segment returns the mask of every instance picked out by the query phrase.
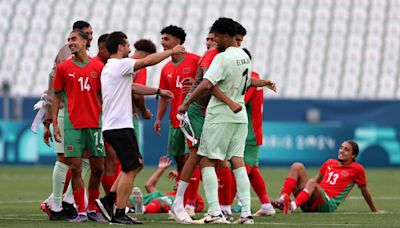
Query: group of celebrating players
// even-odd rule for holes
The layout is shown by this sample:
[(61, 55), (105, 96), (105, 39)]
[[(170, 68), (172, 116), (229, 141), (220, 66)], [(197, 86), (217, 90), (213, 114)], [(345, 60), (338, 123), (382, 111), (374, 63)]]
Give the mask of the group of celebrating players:
[[(265, 183), (258, 168), (258, 154), (262, 139), (263, 86), (276, 92), (275, 82), (262, 79), (252, 68), (250, 51), (240, 48), (247, 30), (239, 23), (229, 18), (219, 18), (212, 25), (206, 39), (207, 50), (202, 57), (185, 51), (183, 46), (186, 36), (185, 30), (177, 26), (171, 25), (161, 29), (161, 41), (164, 51), (157, 53), (153, 42), (145, 39), (135, 41), (135, 53), (129, 58), (131, 50), (128, 38), (122, 31), (101, 35), (98, 40), (98, 53), (96, 57), (89, 57), (87, 51), (94, 36), (90, 24), (84, 21), (76, 21), (68, 37), (68, 42), (57, 55), (46, 94), (51, 98), (44, 119), (44, 141), (49, 145), (53, 135), (57, 157), (52, 176), (52, 194), (41, 205), (41, 209), (48, 214), (50, 220), (67, 220), (74, 222), (94, 221), (121, 224), (141, 224), (138, 220), (127, 215), (127, 208), (133, 208), (136, 213), (157, 213), (168, 212), (169, 216), (180, 223), (191, 224), (225, 223), (254, 224), (254, 216), (270, 216), (275, 214), (275, 208), (282, 209), (285, 214), (291, 213), (298, 207), (307, 212), (330, 212), (335, 210), (351, 190), (354, 184), (358, 185), (371, 210), (375, 212), (377, 209), (367, 188), (364, 168), (354, 161), (359, 151), (357, 144), (349, 140), (342, 143), (337, 159), (332, 159), (323, 164), (317, 177), (308, 180), (304, 166), (300, 163), (293, 164), (285, 181), (279, 199), (271, 202), (268, 196)], [(146, 184), (147, 195), (143, 195), (139, 188), (133, 188), (134, 179), (143, 167), (144, 163), (138, 145), (139, 134), (138, 118), (149, 119), (153, 116), (145, 104), (144, 95), (155, 95), (159, 99), (154, 130), (160, 136), (161, 122), (169, 104), (171, 104), (169, 116), (168, 153), (176, 160), (177, 172), (171, 172), (168, 176), (176, 180), (175, 192), (162, 194), (154, 186), (171, 162), (167, 157), (160, 158), (159, 167)], [(170, 61), (162, 68), (159, 88), (146, 87), (146, 67), (154, 65), (170, 57)], [(205, 204), (198, 192), (199, 180), (203, 181), (208, 210), (203, 218), (194, 221), (195, 213), (203, 210)], [(250, 184), (260, 200), (261, 207), (255, 214), (251, 213)], [(236, 196), (240, 204), (240, 217), (233, 222), (231, 206)], [(91, 170), (87, 190), (84, 186), (83, 177)], [(100, 198), (100, 184), (102, 184), (106, 195)], [(292, 192), (296, 200), (289, 200)], [(49, 130), (52, 123), (53, 133)]]

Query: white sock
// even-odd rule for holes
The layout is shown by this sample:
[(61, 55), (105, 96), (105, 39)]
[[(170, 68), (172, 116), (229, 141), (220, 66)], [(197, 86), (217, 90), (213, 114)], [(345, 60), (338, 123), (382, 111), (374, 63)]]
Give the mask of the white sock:
[(292, 200), (291, 205), (291, 210), (293, 211), (297, 209), (297, 206), (294, 200), (293, 202)]
[(263, 210), (267, 210), (274, 207), (272, 205), (271, 203), (265, 203), (267, 204), (262, 204), (261, 207)]
[(231, 205), (220, 205), (222, 211), (225, 211), (229, 213), (230, 214), (232, 214), (231, 207)]
[(174, 205), (178, 205), (180, 204), (183, 208), (184, 195), (187, 188), (189, 184), (190, 183), (181, 180), (178, 182), (178, 186), (174, 202)]
[(187, 204), (186, 206), (185, 204), (185, 209), (189, 210), (193, 210), (196, 208), (192, 205)]
[(208, 214), (212, 216), (218, 216), (222, 214), (223, 213), (219, 210), (220, 211), (208, 211)]

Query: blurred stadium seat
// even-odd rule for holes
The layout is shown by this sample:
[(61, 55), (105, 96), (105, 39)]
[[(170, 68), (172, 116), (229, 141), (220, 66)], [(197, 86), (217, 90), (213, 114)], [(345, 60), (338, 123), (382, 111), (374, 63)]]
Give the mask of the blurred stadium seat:
[[(12, 0), (0, 0), (0, 44), (0, 54), (5, 57), (0, 59), (0, 73), (9, 77), (19, 93), (22, 82), (32, 89), (23, 94), (36, 96), (46, 87), (47, 77), (58, 49), (64, 44), (72, 23), (78, 19), (88, 20), (92, 24), (95, 39), (103, 33), (121, 29), (129, 35), (131, 43), (142, 37), (153, 39), (161, 51), (159, 31), (166, 25), (175, 24), (184, 27), (188, 35), (185, 43), (188, 50), (201, 55), (205, 51), (204, 39), (212, 22), (219, 16), (227, 16), (239, 21), (248, 29), (248, 35), (243, 43), (243, 47), (248, 47), (253, 55), (254, 68), (260, 75), (276, 81), (279, 93), (275, 97), (306, 98), (317, 98), (396, 99), (400, 97), (399, 61), (400, 35), (400, 0), (339, 0), (335, 1), (319, 0), (233, 0), (120, 0), (84, 1), (70, 0), (57, 1), (51, 0)], [(161, 65), (149, 69), (148, 84), (157, 86)], [(96, 53), (97, 45), (92, 45), (90, 53)]]

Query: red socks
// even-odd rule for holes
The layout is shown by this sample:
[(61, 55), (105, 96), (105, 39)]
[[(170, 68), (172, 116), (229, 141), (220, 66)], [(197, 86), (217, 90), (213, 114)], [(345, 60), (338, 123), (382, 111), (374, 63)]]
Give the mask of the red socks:
[(88, 200), (88, 211), (98, 211), (97, 207), (95, 203), (95, 199), (98, 199), (100, 194), (100, 193), (99, 189), (88, 189), (88, 195), (89, 193)]
[(232, 178), (231, 171), (229, 167), (224, 167), (220, 169), (217, 168), (217, 174), (219, 187), (218, 185), (218, 191), (219, 201), (220, 205), (231, 205), (233, 200), (233, 197), (231, 195), (232, 187), (233, 189), (232, 182)]
[(77, 206), (78, 213), (85, 213), (86, 211), (86, 209), (84, 199), (84, 188), (80, 188), (82, 189), (73, 190), (73, 194), (76, 206)]
[(297, 184), (297, 181), (295, 179), (287, 177), (284, 182), (281, 192), (281, 195), (287, 194), (286, 195), (290, 196), (290, 194), (294, 192), (296, 188)]
[(192, 174), (192, 176), (187, 189), (185, 193), (185, 197), (184, 198), (186, 199), (185, 204), (192, 206), (195, 206), (198, 189), (200, 182), (200, 177), (201, 175), (200, 168), (197, 166), (194, 170)]
[(263, 204), (270, 203), (270, 200), (267, 194), (266, 186), (263, 178), (257, 166), (251, 167), (250, 172), (249, 174), (248, 172), (249, 179), (251, 184), (259, 199), (262, 205)]
[(303, 190), (299, 193), (295, 199), (295, 204), (296, 202), (297, 207), (299, 207), (308, 201), (310, 197), (309, 193), (304, 189), (305, 190)]
[(115, 181), (116, 177), (117, 176), (102, 176), (101, 183), (102, 181), (103, 188), (106, 194), (108, 194), (109, 193), (112, 186)]

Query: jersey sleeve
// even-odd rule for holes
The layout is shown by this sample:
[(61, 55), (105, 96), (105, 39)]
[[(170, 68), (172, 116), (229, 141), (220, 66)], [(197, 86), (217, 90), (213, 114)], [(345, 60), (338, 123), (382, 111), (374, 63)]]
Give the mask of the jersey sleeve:
[(357, 175), (354, 176), (355, 180), (354, 180), (356, 184), (360, 187), (368, 185), (367, 184), (366, 177), (366, 173), (364, 168), (361, 166), (360, 165)]
[(327, 165), (327, 162), (326, 162), (320, 167), (319, 174), (321, 176), (323, 176), (325, 174)]
[(203, 69), (208, 69), (210, 66), (213, 60), (216, 55), (214, 51), (210, 50), (211, 51), (207, 51), (203, 57), (202, 59), (201, 57), (200, 64), (200, 68)]
[(64, 76), (64, 71), (62, 65), (58, 65), (56, 68), (55, 73), (53, 84), (53, 88), (56, 93), (58, 93), (64, 90), (65, 83)]
[(214, 85), (215, 85), (219, 82), (224, 80), (225, 74), (223, 73), (224, 71), (224, 66), (223, 55), (219, 54), (214, 58), (214, 59), (211, 64), (209, 69), (207, 71), (204, 76), (204, 78), (208, 80)]
[(159, 87), (160, 89), (164, 89), (168, 90), (169, 88), (169, 84), (168, 82), (166, 73), (164, 67), (161, 72), (160, 79)]
[(133, 82), (136, 83), (143, 84), (141, 85), (146, 85), (147, 77), (147, 72), (146, 68), (143, 68), (136, 72), (135, 78)]
[(134, 72), (134, 68), (136, 61), (136, 59), (129, 58), (125, 58), (120, 61), (119, 62), (120, 65), (119, 65), (121, 72), (123, 76), (131, 76)]
[(244, 97), (245, 103), (251, 102), (249, 101), (253, 100), (256, 90), (256, 87), (249, 87), (245, 94), (245, 99)]

